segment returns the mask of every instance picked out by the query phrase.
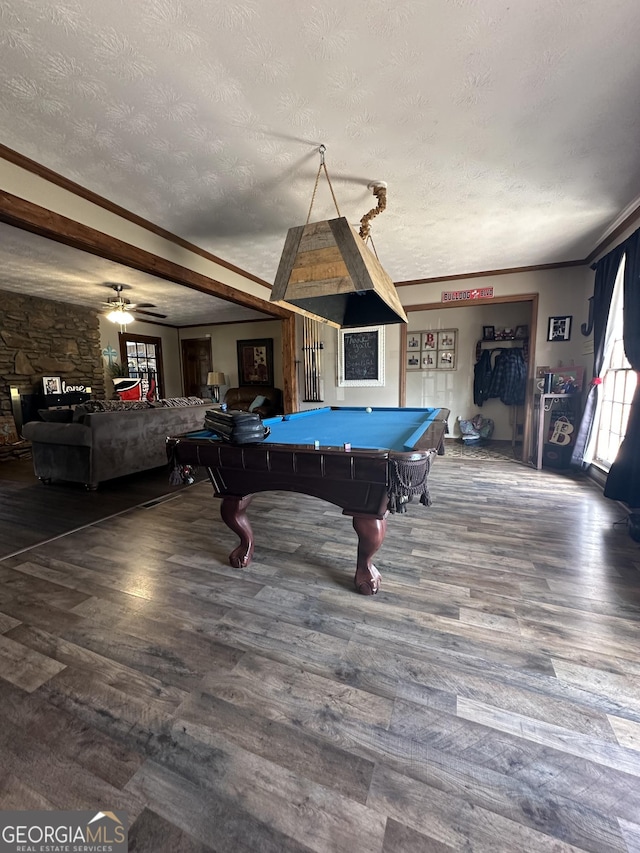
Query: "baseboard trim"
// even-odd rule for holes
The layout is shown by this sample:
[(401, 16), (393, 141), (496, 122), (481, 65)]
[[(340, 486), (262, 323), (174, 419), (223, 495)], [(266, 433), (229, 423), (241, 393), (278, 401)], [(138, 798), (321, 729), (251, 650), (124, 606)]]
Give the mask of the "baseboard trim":
[(587, 476), (592, 480), (602, 489), (605, 487), (607, 479), (607, 472), (595, 465), (591, 464), (587, 470)]

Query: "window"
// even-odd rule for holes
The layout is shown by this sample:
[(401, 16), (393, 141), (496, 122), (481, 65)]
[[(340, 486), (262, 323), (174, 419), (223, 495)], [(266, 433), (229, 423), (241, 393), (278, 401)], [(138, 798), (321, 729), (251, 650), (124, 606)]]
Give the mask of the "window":
[(163, 386), (161, 342), (160, 338), (124, 332), (119, 335), (122, 363), (126, 365), (129, 378), (141, 378), (141, 397), (145, 396), (149, 390), (156, 390), (155, 397), (163, 397)]
[(624, 353), (623, 338), (623, 290), (624, 258), (617, 273), (606, 336), (604, 365), (600, 376), (602, 380), (599, 397), (599, 408), (596, 418), (596, 440), (594, 456), (594, 463), (607, 470), (611, 467), (624, 437), (636, 384), (636, 373), (632, 369)]

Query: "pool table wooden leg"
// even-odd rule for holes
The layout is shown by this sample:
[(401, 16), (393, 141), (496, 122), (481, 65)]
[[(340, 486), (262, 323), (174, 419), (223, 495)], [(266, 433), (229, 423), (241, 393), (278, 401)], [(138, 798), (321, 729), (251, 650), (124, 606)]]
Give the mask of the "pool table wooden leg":
[(245, 568), (251, 561), (254, 550), (254, 535), (246, 511), (254, 495), (248, 495), (243, 497), (223, 497), (220, 510), (222, 521), (234, 532), (240, 537), (240, 545), (229, 554), (229, 564), (235, 568)]
[(387, 517), (381, 518), (353, 515), (353, 525), (358, 537), (357, 566), (354, 581), (356, 589), (359, 593), (366, 595), (373, 595), (378, 592), (381, 581), (381, 575), (372, 562), (373, 556), (381, 546), (386, 532)]

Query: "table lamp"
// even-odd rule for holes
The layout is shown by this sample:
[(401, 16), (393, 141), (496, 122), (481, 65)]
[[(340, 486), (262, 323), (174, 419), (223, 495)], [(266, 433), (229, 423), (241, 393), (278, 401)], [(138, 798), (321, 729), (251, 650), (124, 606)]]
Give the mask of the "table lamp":
[(217, 371), (213, 371), (208, 373), (207, 378), (207, 385), (210, 389), (214, 402), (219, 403), (220, 399), (219, 386), (225, 384), (225, 373)]

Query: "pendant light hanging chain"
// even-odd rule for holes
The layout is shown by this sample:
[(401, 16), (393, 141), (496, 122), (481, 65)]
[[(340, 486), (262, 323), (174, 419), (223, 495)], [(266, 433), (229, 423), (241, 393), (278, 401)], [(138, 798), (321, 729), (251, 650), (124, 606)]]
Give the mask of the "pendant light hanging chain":
[(326, 166), (325, 159), (326, 145), (325, 147), (322, 143), (319, 148), (320, 159), (320, 163), (316, 177), (310, 206), (306, 222), (305, 224), (308, 224), (310, 219), (312, 210), (314, 203), (320, 177), (322, 170), (324, 171), (331, 193), (336, 210), (339, 218), (341, 216), (336, 198)]

